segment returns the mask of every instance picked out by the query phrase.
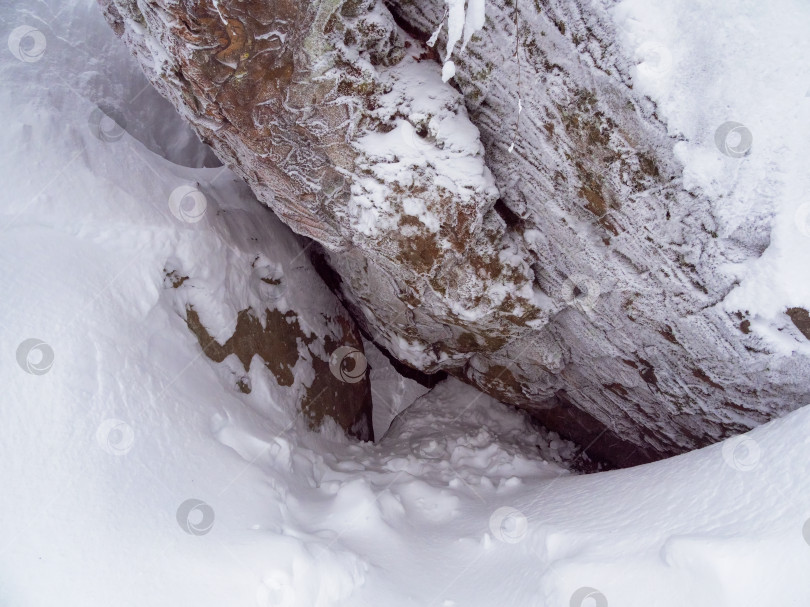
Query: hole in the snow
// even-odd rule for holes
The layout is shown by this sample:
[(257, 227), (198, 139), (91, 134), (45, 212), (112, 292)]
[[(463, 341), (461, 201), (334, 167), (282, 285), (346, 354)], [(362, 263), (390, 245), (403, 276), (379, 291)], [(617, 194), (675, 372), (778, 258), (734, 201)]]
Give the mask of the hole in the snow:
[(211, 148), (200, 140), (190, 125), (183, 120), (172, 105), (157, 92), (150, 84), (135, 100), (123, 103), (118, 110), (125, 123), (119, 125), (151, 151), (178, 165), (194, 168), (210, 168), (222, 166), (222, 162), (216, 156)]
[[(88, 117), (88, 127), (96, 137), (111, 143), (121, 139), (126, 132), (152, 152), (175, 164), (192, 168), (210, 168), (223, 166), (210, 147), (201, 141), (194, 130), (180, 115), (170, 102), (163, 97), (137, 68), (135, 62), (122, 45), (105, 46), (105, 36), (87, 35), (83, 53), (77, 53), (69, 44), (59, 49), (65, 55), (67, 64), (60, 69), (60, 79), (71, 83), (77, 93), (96, 106)], [(105, 35), (107, 26), (94, 14), (89, 28), (103, 28)], [(87, 56), (94, 58), (90, 65), (85, 64)], [(96, 57), (104, 57), (96, 62)]]

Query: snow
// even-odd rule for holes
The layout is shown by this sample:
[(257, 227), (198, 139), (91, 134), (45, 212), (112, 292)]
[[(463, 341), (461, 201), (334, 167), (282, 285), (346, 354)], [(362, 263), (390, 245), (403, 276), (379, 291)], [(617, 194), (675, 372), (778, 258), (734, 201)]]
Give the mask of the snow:
[[(552, 433), (530, 427), (526, 417), (451, 378), (428, 393), (396, 375), (369, 349), (374, 389), (390, 397), (374, 425), (390, 428), (378, 444), (351, 442), (334, 425), (310, 433), (298, 414), (296, 394), (281, 389), (263, 364), (251, 367), (251, 394), (235, 392), (227, 373), (205, 358), (178, 313), (189, 296), (215, 331), (230, 332), (235, 311), (250, 303), (269, 302), (279, 309), (308, 302), (314, 312), (328, 305), (299, 243), (227, 169), (182, 167), (151, 151), (127, 130), (112, 142), (96, 136), (88, 120), (97, 104), (54, 84), (55, 72), (72, 82), (93, 69), (66, 52), (50, 52), (79, 32), (89, 33), (101, 57), (136, 86), (144, 79), (112, 37), (92, 1), (73, 0), (49, 31), (28, 12), (2, 8), (4, 32), (26, 24), (38, 26), (48, 44), (37, 62), (9, 52), (0, 61), (0, 106), (6, 119), (0, 151), (4, 188), (0, 210), (0, 271), (5, 289), (0, 357), (0, 602), (10, 605), (310, 607), (380, 605), (402, 607), (607, 605), (720, 607), (806, 605), (810, 597), (810, 475), (810, 407), (722, 444), (640, 468), (586, 475), (569, 472), (584, 454)], [(252, 274), (291, 277), (283, 288), (254, 292)], [(170, 270), (192, 274), (190, 296), (166, 283)], [(163, 134), (182, 136), (185, 126), (164, 114)]]
[[(392, 188), (412, 186), (415, 175), (427, 179), (444, 195), (450, 193), (458, 196), (463, 204), (472, 204), (478, 195), (494, 201), (498, 193), (493, 178), (484, 161), (484, 153), (477, 128), (469, 121), (460, 94), (443, 84), (435, 67), (410, 55), (404, 61), (385, 73), (389, 91), (378, 98), (379, 107), (374, 112), (379, 118), (392, 121), (395, 125), (389, 132), (371, 132), (359, 138), (354, 146), (361, 155), (357, 162), (358, 167), (374, 176), (355, 180), (349, 205), (353, 230), (367, 236), (374, 236), (385, 230), (398, 230), (401, 213), (411, 214), (408, 209), (393, 208), (391, 202), (397, 198), (392, 192)], [(419, 212), (419, 220), (434, 232), (439, 226), (438, 210), (429, 208)], [(420, 136), (417, 126), (424, 131)]]
[(683, 180), (688, 190), (702, 191), (718, 201), (714, 212), (720, 238), (761, 240), (764, 233), (766, 250), (751, 263), (737, 263), (729, 260), (724, 270), (739, 283), (720, 304), (729, 312), (750, 311), (752, 330), (767, 340), (770, 347), (781, 352), (810, 352), (810, 345), (788, 321), (785, 310), (792, 307), (810, 308), (810, 283), (807, 279), (807, 260), (810, 255), (810, 242), (807, 215), (810, 180), (806, 162), (810, 154), (810, 101), (807, 97), (810, 75), (806, 60), (810, 47), (806, 33), (810, 27), (810, 4), (799, 0), (778, 0), (766, 3), (732, 0), (717, 2), (686, 0), (624, 0), (608, 5), (617, 25), (625, 53), (637, 61), (633, 74), (634, 89), (654, 100), (671, 136), (679, 140), (674, 149), (683, 166)]
[(407, 408), (418, 398), (424, 395), (429, 390), (415, 381), (404, 377), (397, 372), (385, 356), (372, 342), (364, 341), (364, 352), (371, 370), (371, 376), (374, 407), (372, 413), (374, 434), (377, 438), (383, 436), (396, 416)]

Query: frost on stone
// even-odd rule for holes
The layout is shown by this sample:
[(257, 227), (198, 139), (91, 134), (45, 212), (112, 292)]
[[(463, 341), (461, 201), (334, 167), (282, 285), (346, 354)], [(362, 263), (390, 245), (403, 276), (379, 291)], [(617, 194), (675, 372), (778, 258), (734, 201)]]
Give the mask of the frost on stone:
[[(224, 0), (178, 4), (165, 0), (103, 0), (108, 19), (135, 54), (149, 77), (215, 150), (290, 227), (322, 244), (324, 256), (340, 276), (340, 295), (369, 336), (401, 360), (424, 371), (449, 370), (501, 400), (520, 406), (607, 459), (621, 453), (623, 466), (709, 444), (783, 413), (810, 398), (807, 385), (793, 380), (810, 372), (804, 339), (784, 310), (807, 306), (800, 287), (793, 287), (760, 316), (748, 313), (753, 280), (745, 293), (734, 295), (735, 275), (728, 269), (762, 255), (770, 237), (761, 211), (747, 215), (718, 194), (738, 170), (722, 169), (721, 180), (707, 180), (700, 169), (730, 160), (714, 148), (694, 150), (674, 141), (658, 113), (634, 86), (633, 77), (650, 79), (656, 65), (675, 68), (664, 51), (624, 54), (609, 14), (601, 6), (551, 1), (536, 5), (490, 0), (486, 28), (483, 1), (431, 0), (385, 4), (377, 0), (288, 3)], [(684, 152), (709, 163), (684, 172)], [(444, 67), (436, 61), (427, 41), (442, 46)], [(763, 342), (768, 331), (791, 338)]]

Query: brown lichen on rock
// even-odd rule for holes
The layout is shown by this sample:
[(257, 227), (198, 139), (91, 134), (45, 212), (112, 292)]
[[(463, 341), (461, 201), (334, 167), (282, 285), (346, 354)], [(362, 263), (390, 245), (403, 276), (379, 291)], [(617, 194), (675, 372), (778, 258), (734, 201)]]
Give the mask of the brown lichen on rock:
[[(204, 354), (215, 362), (221, 363), (230, 355), (236, 356), (247, 373), (250, 369), (253, 358), (258, 355), (274, 376), (279, 386), (292, 387), (295, 382), (294, 369), (301, 358), (301, 346), (309, 350), (305, 364), (311, 364), (314, 371), (314, 379), (307, 388), (301, 403), (301, 409), (312, 428), (320, 427), (325, 416), (331, 417), (350, 434), (364, 440), (373, 440), (370, 415), (371, 401), (370, 383), (366, 374), (360, 381), (347, 382), (341, 380), (330, 370), (329, 360), (323, 360), (309, 347), (315, 339), (302, 331), (295, 313), (266, 309), (264, 324), (252, 309), (240, 310), (233, 334), (222, 344), (209, 333), (192, 305), (186, 309), (186, 324), (198, 340)], [(343, 330), (344, 341), (338, 342), (327, 336), (325, 341), (326, 351), (330, 353), (340, 346), (348, 345), (362, 352), (362, 341), (345, 319), (337, 318)], [(243, 394), (252, 392), (249, 383), (244, 377), (237, 380), (237, 387)]]
[(186, 322), (190, 330), (194, 333), (207, 357), (217, 362), (221, 362), (232, 353), (239, 359), (245, 371), (249, 371), (253, 357), (257, 355), (263, 359), (264, 363), (273, 374), (280, 386), (292, 386), (294, 381), (293, 368), (299, 359), (298, 348), (298, 339), (305, 339), (295, 314), (291, 312), (283, 314), (277, 310), (266, 309), (264, 325), (252, 309), (239, 311), (234, 332), (222, 345), (207, 331), (193, 307), (189, 306), (186, 313)]

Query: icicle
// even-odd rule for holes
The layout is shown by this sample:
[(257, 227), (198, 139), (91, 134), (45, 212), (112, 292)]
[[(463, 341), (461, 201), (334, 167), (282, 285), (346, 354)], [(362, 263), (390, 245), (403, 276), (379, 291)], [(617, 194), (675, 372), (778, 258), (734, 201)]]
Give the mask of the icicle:
[(427, 47), (434, 47), (440, 34), (443, 25), (448, 13), (447, 8), (445, 8), (445, 11), (438, 25), (428, 41), (427, 42)]
[(455, 47), (463, 35), (462, 50), (464, 49), (476, 31), (482, 29), (485, 23), (485, 0), (445, 0), (446, 7), (444, 15), (438, 26), (427, 43), (431, 48), (435, 45), (446, 18), (448, 30), (445, 57), (445, 63), (443, 67), (443, 81), (448, 81), (455, 73), (455, 66), (451, 59)]
[(468, 0), (465, 24), (464, 29), (464, 38), (462, 46), (462, 51), (471, 39), (475, 32), (481, 30), (485, 24), (485, 0)]

